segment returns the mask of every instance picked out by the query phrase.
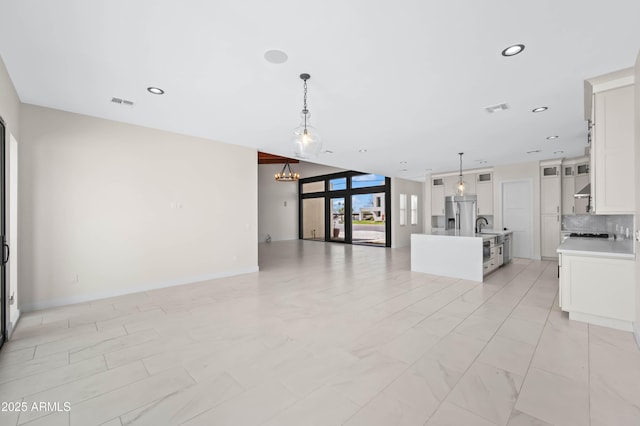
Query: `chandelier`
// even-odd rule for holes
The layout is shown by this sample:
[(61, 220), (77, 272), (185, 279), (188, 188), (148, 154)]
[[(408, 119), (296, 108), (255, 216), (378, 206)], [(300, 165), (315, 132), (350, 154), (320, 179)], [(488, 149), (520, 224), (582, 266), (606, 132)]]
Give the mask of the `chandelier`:
[(300, 175), (296, 172), (293, 172), (289, 163), (290, 162), (286, 162), (286, 163), (283, 167), (281, 172), (275, 174), (275, 180), (282, 182), (288, 182), (295, 181), (299, 180)]

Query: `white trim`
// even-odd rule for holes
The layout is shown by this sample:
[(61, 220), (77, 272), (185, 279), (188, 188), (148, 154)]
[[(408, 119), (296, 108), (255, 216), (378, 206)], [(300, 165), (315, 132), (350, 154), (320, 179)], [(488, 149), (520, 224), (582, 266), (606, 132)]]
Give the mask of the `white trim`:
[(15, 322), (13, 322), (9, 321), (8, 325), (7, 336), (7, 340), (10, 340), (13, 333), (19, 321), (20, 317), (20, 310), (16, 309), (14, 312), (18, 313), (16, 315)]
[(640, 330), (637, 323), (633, 323), (632, 325), (633, 327), (633, 333), (635, 337), (636, 342), (639, 348), (640, 348)]
[(61, 298), (31, 303), (24, 304), (20, 307), (24, 312), (28, 312), (62, 306), (113, 297), (129, 294), (182, 285), (186, 285), (209, 280), (228, 277), (245, 274), (254, 273), (259, 271), (259, 267), (255, 266), (236, 270), (220, 272), (171, 280), (167, 281), (147, 284), (141, 286), (89, 294)]
[(611, 318), (604, 317), (596, 315), (583, 313), (579, 312), (569, 312), (569, 318), (573, 320), (587, 323), (616, 329), (626, 331), (633, 331), (633, 326), (632, 322)]

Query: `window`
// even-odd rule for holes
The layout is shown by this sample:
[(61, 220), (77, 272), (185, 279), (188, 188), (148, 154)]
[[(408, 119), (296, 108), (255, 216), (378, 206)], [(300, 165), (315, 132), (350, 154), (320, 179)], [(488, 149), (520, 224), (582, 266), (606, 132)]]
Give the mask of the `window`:
[(411, 225), (417, 225), (418, 221), (418, 196), (416, 195), (411, 195)]
[(406, 218), (407, 202), (407, 198), (406, 194), (400, 194), (399, 203), (400, 204), (399, 209), (399, 222), (400, 226), (405, 226), (406, 224)]
[(344, 178), (340, 178), (332, 179), (329, 182), (329, 189), (330, 191), (341, 190), (345, 190), (346, 188), (347, 180), (345, 176)]
[(305, 193), (324, 192), (325, 188), (325, 182), (323, 181), (317, 181), (315, 182), (311, 182), (302, 184), (302, 193), (307, 194)]
[(375, 186), (381, 186), (385, 185), (385, 177), (380, 175), (372, 174), (366, 174), (364, 175), (357, 175), (352, 177), (351, 187), (355, 189), (356, 188), (361, 188)]

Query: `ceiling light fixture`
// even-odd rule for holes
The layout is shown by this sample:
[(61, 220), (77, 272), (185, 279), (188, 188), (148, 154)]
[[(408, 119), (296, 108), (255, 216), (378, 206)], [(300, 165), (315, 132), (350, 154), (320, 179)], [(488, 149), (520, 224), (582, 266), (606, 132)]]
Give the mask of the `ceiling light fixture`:
[(148, 87), (147, 90), (151, 93), (157, 95), (161, 95), (165, 93), (164, 90), (157, 87)]
[(321, 151), (322, 145), (319, 134), (317, 132), (309, 123), (310, 113), (307, 106), (307, 82), (310, 78), (310, 74), (304, 73), (299, 76), (304, 82), (304, 95), (303, 108), (301, 113), (302, 119), (300, 126), (294, 130), (293, 142), (294, 144), (296, 157), (302, 158), (317, 157)]
[(549, 109), (547, 108), (549, 107), (540, 107), (533, 109), (532, 112), (535, 113), (543, 112)]
[(550, 140), (551, 140), (559, 138), (559, 136), (555, 135), (551, 136), (549, 136), (545, 139)]
[(460, 159), (459, 179), (457, 183), (456, 184), (456, 195), (462, 196), (464, 195), (465, 187), (465, 182), (463, 181), (462, 170), (462, 160), (463, 152), (459, 153)]
[(514, 56), (520, 53), (524, 50), (525, 46), (522, 44), (516, 44), (506, 48), (501, 52), (502, 56), (509, 57)]
[(555, 156), (556, 155), (558, 154), (562, 154), (565, 152), (563, 151), (554, 151)]
[(282, 169), (281, 173), (275, 173), (275, 180), (281, 182), (288, 182), (295, 181), (299, 180), (300, 176), (298, 172), (293, 172), (289, 163), (290, 162), (286, 162)]
[(367, 149), (359, 149), (358, 152), (361, 153), (366, 153), (367, 151)]
[(531, 150), (526, 152), (526, 154), (538, 153), (542, 151), (539, 149), (535, 150)]
[(264, 53), (264, 57), (267, 62), (274, 64), (280, 64), (285, 63), (288, 59), (288, 55), (283, 51), (275, 49), (271, 50), (269, 50)]

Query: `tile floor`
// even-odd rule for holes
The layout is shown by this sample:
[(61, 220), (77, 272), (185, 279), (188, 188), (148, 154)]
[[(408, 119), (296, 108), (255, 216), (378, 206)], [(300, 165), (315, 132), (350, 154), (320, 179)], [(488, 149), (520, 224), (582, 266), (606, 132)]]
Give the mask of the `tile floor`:
[[(267, 425), (273, 426), (388, 425), (640, 425), (640, 353), (631, 334), (571, 321), (557, 307), (556, 263), (518, 259), (490, 276), (484, 284), (409, 272), (409, 250), (291, 241), (260, 245), (260, 273), (222, 279), (25, 314), (21, 319), (13, 338), (0, 353), (0, 401), (18, 403), (26, 410), (0, 411), (1, 425)], [(59, 403), (59, 411), (40, 404)]]

